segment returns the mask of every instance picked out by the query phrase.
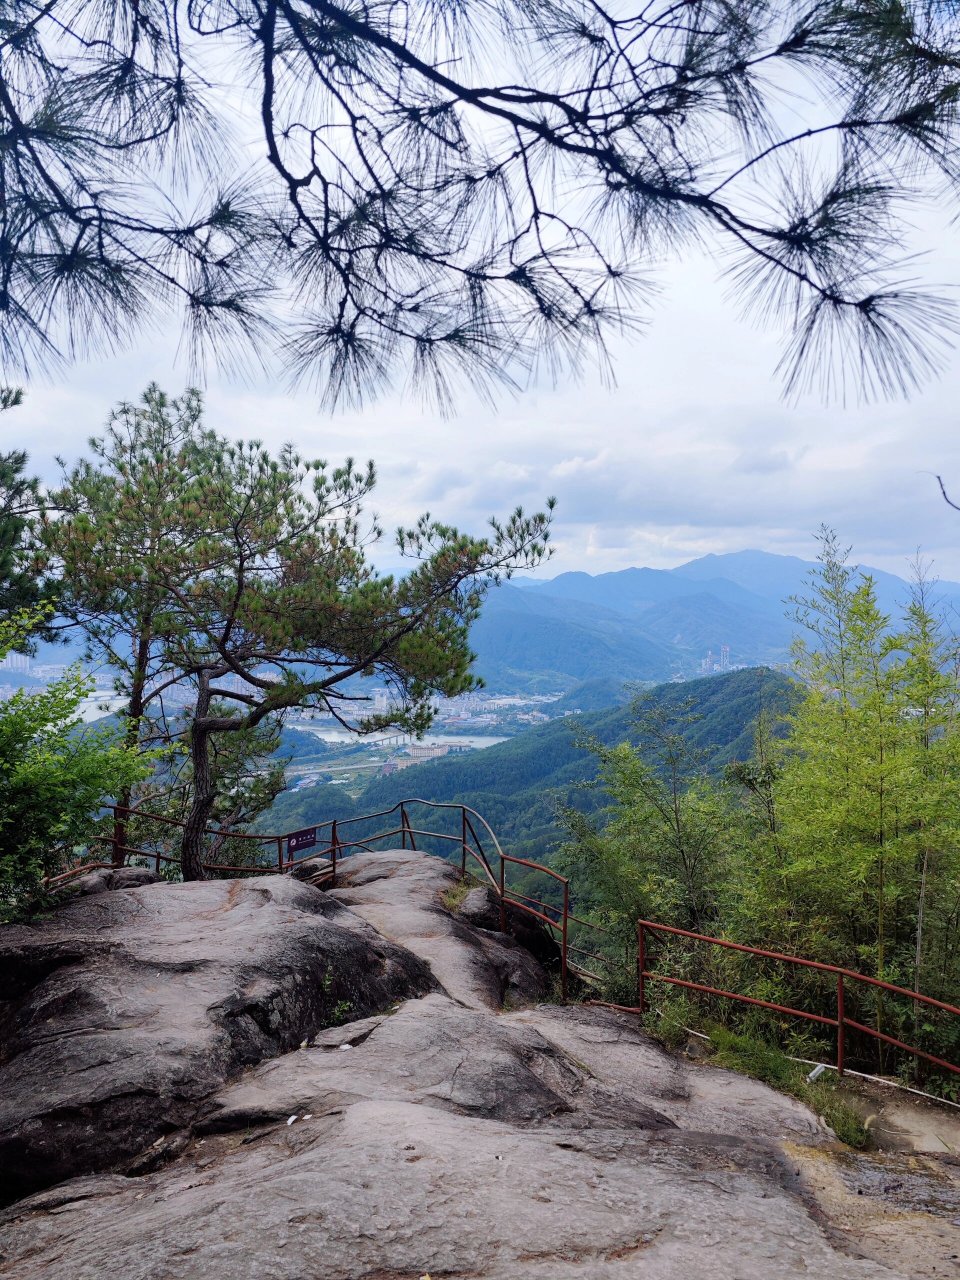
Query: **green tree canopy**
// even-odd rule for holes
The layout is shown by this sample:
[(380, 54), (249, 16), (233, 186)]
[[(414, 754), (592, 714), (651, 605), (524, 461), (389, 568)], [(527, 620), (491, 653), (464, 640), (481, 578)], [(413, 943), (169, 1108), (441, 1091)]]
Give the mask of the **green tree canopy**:
[[(960, 645), (938, 608), (936, 586), (921, 563), (896, 618), (879, 609), (873, 578), (858, 570), (832, 530), (823, 528), (817, 565), (792, 607), (803, 630), (794, 651), (798, 693), (786, 713), (773, 717), (761, 707), (752, 758), (728, 764), (722, 784), (701, 774), (678, 712), (643, 726), (639, 742), (596, 748), (609, 808), (599, 826), (571, 808), (565, 814), (572, 839), (563, 852), (581, 911), (592, 911), (620, 942), (637, 916), (649, 912), (652, 919), (766, 949), (832, 963), (956, 1004), (960, 978)], [(832, 1018), (837, 996), (833, 977), (658, 938), (656, 970)], [(960, 1036), (956, 1022), (874, 988), (848, 983), (847, 1016), (856, 1022), (955, 1062)], [(884, 1070), (894, 1060), (880, 1044), (853, 1036), (850, 1051)], [(752, 1024), (753, 1012), (713, 1006), (711, 1013)], [(771, 1035), (771, 1020), (765, 1013), (759, 1026)]]
[[(151, 387), (140, 408), (122, 407), (90, 462), (78, 465), (55, 498), (61, 515), (49, 521), (45, 536), (65, 578), (65, 606), (81, 623), (92, 646), (118, 669), (128, 701), (129, 743), (136, 741), (146, 710), (174, 686), (190, 685), (191, 703), (185, 733), (190, 749), (191, 800), (183, 849), (185, 875), (200, 875), (202, 832), (218, 801), (213, 740), (222, 734), (249, 734), (293, 706), (320, 706), (351, 727), (374, 728), (394, 725), (420, 733), (431, 723), (433, 694), (455, 695), (476, 686), (467, 636), (488, 584), (547, 555), (549, 511), (528, 516), (520, 509), (478, 538), (423, 516), (413, 528), (397, 530), (396, 545), (414, 564), (404, 576), (380, 575), (367, 561), (368, 547), (382, 536), (376, 521), (364, 518), (364, 502), (375, 484), (375, 468), (302, 460), (290, 446), (274, 457), (258, 442), (231, 442), (203, 428), (197, 393), (171, 403)], [(395, 694), (390, 712), (365, 717), (362, 679), (376, 673)]]
[[(37, 480), (25, 473), (28, 459), (25, 451), (17, 449), (0, 453), (0, 618), (9, 617), (38, 603), (41, 592), (37, 574), (30, 564), (31, 554), (27, 540), (39, 507), (39, 488)], [(23, 393), (20, 388), (0, 387), (0, 414), (22, 403)], [(18, 633), (17, 644), (29, 647), (30, 637), (21, 629)], [(43, 615), (35, 613), (32, 616), (39, 626)]]
[[(83, 728), (79, 714), (80, 704), (93, 685), (74, 667), (64, 678), (50, 683), (44, 691), (19, 690), (0, 705), (0, 920), (28, 909), (43, 877), (59, 871), (67, 857), (93, 834), (98, 811), (105, 799), (149, 773), (151, 758), (128, 750), (109, 730)], [(0, 657), (21, 644), (39, 620), (26, 613), (0, 621)]]
[(919, 288), (903, 261), (904, 196), (941, 200), (958, 182), (958, 27), (956, 6), (943, 0), (691, 0), (603, 6), (590, 0), (216, 0), (211, 1), (9, 0), (0, 18), (0, 335), (3, 363), (20, 369), (126, 344), (160, 312), (180, 309), (193, 344), (242, 365), (275, 334), (287, 364), (334, 400), (364, 394), (408, 373), (446, 399), (462, 374), (481, 386), (548, 364), (568, 367), (644, 316), (654, 262), (704, 242), (719, 255), (745, 308), (787, 328), (784, 374), (790, 387), (811, 376), (835, 387), (845, 355), (867, 390), (897, 390), (932, 369), (951, 322), (948, 306)]

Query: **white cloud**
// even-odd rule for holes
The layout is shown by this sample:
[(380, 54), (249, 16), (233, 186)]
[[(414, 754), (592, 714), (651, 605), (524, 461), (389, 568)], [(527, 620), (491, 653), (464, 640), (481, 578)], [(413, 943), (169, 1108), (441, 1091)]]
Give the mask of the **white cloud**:
[[(207, 398), (209, 424), (227, 435), (258, 436), (274, 446), (291, 439), (307, 456), (376, 458), (381, 479), (374, 506), (388, 529), (429, 508), (435, 517), (479, 530), (490, 514), (538, 506), (551, 492), (557, 495), (556, 554), (547, 573), (583, 568), (595, 572), (639, 564), (668, 566), (701, 554), (753, 547), (809, 556), (812, 532), (822, 521), (836, 526), (861, 561), (900, 572), (919, 545), (945, 577), (960, 578), (960, 515), (942, 504), (932, 475), (942, 473), (960, 496), (960, 454), (955, 406), (960, 398), (960, 356), (941, 380), (906, 403), (825, 408), (814, 402), (784, 405), (773, 377), (780, 336), (737, 322), (720, 296), (710, 263), (690, 262), (669, 272), (663, 305), (648, 333), (614, 351), (618, 387), (607, 389), (597, 374), (553, 388), (539, 385), (491, 410), (466, 396), (455, 418), (447, 420), (393, 397), (362, 411), (321, 416), (314, 396), (288, 392), (263, 380), (245, 388), (211, 377)], [(27, 405), (0, 420), (5, 448), (16, 441), (29, 449), (38, 470), (50, 476), (55, 452), (75, 457), (118, 399), (135, 397), (152, 378), (174, 392), (186, 382), (172, 339), (125, 356), (76, 369), (58, 386), (30, 386)], [(960, 271), (946, 253), (946, 265), (959, 280)]]

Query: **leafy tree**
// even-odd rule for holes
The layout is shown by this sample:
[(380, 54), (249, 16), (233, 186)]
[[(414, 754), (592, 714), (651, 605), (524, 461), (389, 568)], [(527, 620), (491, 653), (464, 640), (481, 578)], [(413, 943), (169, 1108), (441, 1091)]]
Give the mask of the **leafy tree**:
[[(64, 473), (61, 486), (49, 495), (42, 536), (49, 560), (60, 580), (58, 610), (83, 633), (89, 658), (113, 672), (116, 690), (126, 701), (121, 713), (128, 748), (172, 742), (183, 727), (177, 724), (178, 703), (174, 691), (185, 682), (184, 672), (168, 667), (162, 644), (163, 574), (190, 573), (190, 550), (170, 496), (181, 486), (189, 484), (203, 460), (202, 402), (197, 391), (172, 400), (151, 383), (138, 404), (123, 403), (111, 413), (104, 436), (90, 440), (93, 459), (82, 459)], [(116, 833), (118, 847), (129, 843), (126, 820), (119, 820)], [(122, 788), (116, 803), (129, 808), (133, 793)]]
[[(216, 793), (208, 820), (216, 830), (204, 840), (204, 861), (239, 866), (256, 863), (262, 848), (252, 841), (231, 839), (231, 834), (246, 831), (250, 824), (273, 804), (286, 785), (285, 768), (290, 758), (281, 753), (282, 731), (279, 717), (271, 717), (253, 728), (211, 737), (210, 762)], [(189, 735), (191, 707), (164, 722), (170, 741), (150, 778), (136, 786), (135, 811), (115, 825), (115, 839), (133, 848), (165, 849), (164, 828), (155, 821), (157, 815), (181, 821), (191, 809), (194, 791)], [(214, 713), (237, 714), (226, 706), (214, 706)]]
[(957, 911), (960, 900), (960, 712), (960, 648), (935, 610), (935, 584), (930, 581), (925, 566), (918, 561), (901, 637), (904, 682), (909, 700), (905, 724), (915, 804), (905, 834), (913, 853), (916, 888), (913, 895), (915, 928), (913, 983), (915, 990), (935, 991), (949, 989), (957, 972), (960, 922)]
[[(820, 567), (812, 573), (809, 593), (797, 601), (798, 616), (814, 638), (796, 645), (797, 668), (807, 692), (789, 720), (789, 734), (774, 753), (768, 800), (776, 822), (775, 835), (753, 840), (745, 852), (741, 880), (749, 886), (730, 922), (735, 936), (828, 960), (953, 1000), (960, 971), (955, 910), (960, 897), (960, 732), (957, 645), (935, 613), (932, 585), (919, 569), (898, 626), (878, 609), (873, 580), (855, 569), (830, 529), (821, 531)], [(858, 989), (850, 998), (862, 1001), (858, 1018), (900, 1035), (920, 1013)], [(823, 1000), (803, 977), (781, 978), (807, 1001)], [(747, 785), (758, 764), (740, 770), (739, 782)]]
[[(433, 694), (455, 696), (479, 684), (470, 672), (469, 625), (478, 614), (486, 584), (546, 555), (549, 514), (526, 516), (519, 508), (504, 524), (493, 519), (490, 537), (472, 538), (424, 516), (413, 529), (397, 531), (398, 548), (419, 562), (404, 577), (379, 576), (365, 560), (366, 544), (380, 535), (378, 526), (362, 527), (362, 503), (376, 482), (373, 466), (357, 470), (351, 461), (331, 471), (321, 462), (304, 462), (288, 447), (275, 459), (257, 442), (235, 445), (224, 440), (209, 444), (204, 468), (175, 486), (171, 503), (180, 510), (195, 559), (189, 578), (167, 566), (162, 580), (165, 654), (170, 667), (187, 673), (197, 688), (189, 735), (194, 795), (183, 838), (182, 862), (185, 878), (201, 877), (200, 847), (216, 794), (210, 751), (215, 734), (247, 731), (290, 706), (315, 705), (329, 710), (345, 726), (355, 704), (363, 700), (355, 681), (377, 673), (393, 690), (395, 704), (389, 712), (362, 718), (361, 728), (400, 727), (419, 734), (430, 725)], [(225, 715), (218, 703), (234, 708)]]
[[(924, 917), (931, 897), (954, 899), (959, 810), (955, 797), (960, 774), (960, 730), (955, 642), (933, 611), (931, 585), (919, 571), (899, 627), (878, 610), (871, 577), (855, 573), (831, 531), (822, 532), (821, 568), (814, 575), (812, 594), (799, 607), (817, 640), (815, 647), (797, 644), (798, 669), (809, 691), (792, 719), (776, 789), (782, 842), (789, 855), (784, 871), (783, 890), (792, 901), (796, 928), (807, 933), (807, 945), (828, 945), (842, 962), (873, 969), (877, 976), (919, 984), (923, 963)], [(938, 893), (931, 895), (930, 875), (937, 877)]]
[(874, 969), (879, 977), (885, 970), (887, 936), (902, 866), (894, 866), (903, 847), (897, 842), (906, 763), (901, 751), (903, 703), (897, 656), (898, 644), (887, 617), (878, 609), (872, 579), (856, 575), (831, 533), (825, 533), (811, 598), (799, 602), (800, 615), (818, 638), (818, 647), (796, 644), (796, 664), (809, 692), (792, 720), (785, 765), (778, 789), (784, 836), (791, 853), (786, 884), (795, 904), (795, 916), (809, 932), (806, 944), (819, 950), (817, 931), (845, 948), (855, 945), (859, 963)]
[(568, 807), (563, 812), (571, 840), (560, 859), (579, 893), (587, 890), (590, 905), (599, 908), (605, 922), (628, 935), (640, 915), (701, 932), (716, 919), (725, 866), (722, 799), (704, 770), (704, 753), (692, 746), (688, 738), (692, 718), (686, 709), (671, 712), (645, 698), (634, 705), (639, 741), (608, 746), (595, 740), (586, 743), (599, 761), (599, 783), (612, 802), (606, 824), (598, 830), (582, 812)]
[[(795, 646), (798, 695), (778, 720), (760, 712), (752, 758), (727, 765), (724, 787), (710, 786), (697, 766), (690, 726), (672, 722), (645, 727), (639, 742), (597, 747), (601, 783), (613, 802), (598, 826), (573, 808), (564, 814), (572, 838), (562, 853), (581, 907), (623, 935), (639, 914), (766, 948), (826, 960), (955, 1003), (960, 968), (960, 646), (937, 611), (935, 586), (919, 564), (899, 619), (879, 610), (873, 579), (853, 566), (832, 529), (821, 529), (819, 562), (793, 609), (806, 634)], [(836, 997), (834, 983), (809, 970), (770, 965), (725, 950), (695, 956), (686, 942), (657, 943), (672, 972), (746, 995), (833, 1017)], [(858, 1021), (952, 1060), (960, 1044), (960, 1031), (910, 1003), (850, 983), (847, 1014)], [(850, 1051), (884, 1067), (883, 1046), (851, 1036)], [(749, 1027), (758, 1014), (722, 1004), (714, 1013)]]
[[(6, 617), (36, 605), (40, 597), (38, 578), (28, 562), (29, 552), (26, 541), (39, 505), (38, 481), (24, 474), (28, 456), (22, 449), (0, 453), (0, 617)], [(23, 393), (20, 388), (0, 387), (0, 414), (23, 403)], [(17, 644), (28, 647), (31, 639), (20, 630)], [(33, 616), (39, 626), (44, 616), (36, 612)]]
[[(257, 752), (256, 731), (273, 733), (285, 708), (318, 705), (354, 728), (354, 707), (364, 705), (359, 679), (377, 672), (394, 690), (394, 708), (385, 715), (362, 718), (364, 729), (396, 725), (417, 733), (429, 726), (433, 694), (453, 695), (475, 687), (467, 636), (488, 583), (547, 555), (549, 513), (527, 516), (519, 509), (505, 522), (492, 521), (488, 537), (472, 538), (424, 516), (413, 529), (397, 531), (398, 548), (418, 563), (402, 578), (379, 576), (366, 561), (366, 547), (382, 534), (375, 521), (363, 524), (363, 503), (375, 484), (375, 469), (304, 461), (288, 446), (275, 458), (258, 442), (234, 444), (202, 429), (200, 398), (195, 392), (171, 403), (153, 386), (140, 407), (121, 406), (102, 441), (94, 442), (95, 462), (78, 464), (54, 499), (64, 515), (46, 526), (47, 543), (66, 581), (64, 608), (82, 625), (91, 648), (118, 670), (127, 701), (127, 742), (140, 742), (148, 711), (175, 686), (189, 686), (191, 705), (179, 727), (190, 747), (186, 779), (190, 797), (182, 852), (185, 877), (200, 877), (204, 828), (213, 816), (228, 812), (222, 787), (247, 743)], [(218, 781), (217, 757), (234, 761)], [(232, 752), (217, 745), (225, 734), (236, 739)]]
[[(241, 363), (276, 330), (287, 362), (333, 400), (383, 387), (403, 365), (445, 399), (463, 373), (482, 386), (546, 363), (564, 368), (643, 315), (650, 263), (702, 241), (717, 251), (748, 308), (784, 319), (791, 333), (783, 365), (789, 387), (812, 375), (833, 389), (846, 351), (868, 391), (897, 390), (931, 370), (952, 322), (946, 305), (903, 278), (901, 194), (938, 199), (957, 181), (957, 6), (920, 0), (793, 4), (782, 0), (700, 0), (606, 7), (588, 0), (359, 0), (238, 0), (200, 4), (9, 0), (0, 27), (0, 216), (3, 361), (22, 368), (128, 342), (156, 312), (181, 303), (190, 340)], [(236, 69), (237, 92), (215, 88), (224, 68)]]
[[(0, 706), (0, 918), (8, 918), (26, 909), (40, 888), (41, 877), (55, 873), (76, 845), (84, 843), (94, 831), (96, 816), (104, 798), (119, 791), (150, 771), (150, 758), (131, 752), (108, 731), (84, 729), (78, 715), (79, 704), (93, 686), (75, 667), (64, 678), (50, 683), (43, 691), (19, 690)], [(0, 622), (0, 656), (21, 643), (37, 620), (26, 613)]]

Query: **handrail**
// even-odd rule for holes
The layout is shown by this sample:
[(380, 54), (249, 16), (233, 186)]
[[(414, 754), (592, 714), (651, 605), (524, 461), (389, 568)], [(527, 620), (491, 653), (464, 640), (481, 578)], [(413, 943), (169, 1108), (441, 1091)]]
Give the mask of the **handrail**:
[[(767, 1009), (834, 1028), (837, 1034), (836, 1067), (839, 1076), (844, 1074), (846, 1030), (850, 1028), (934, 1064), (960, 1076), (960, 1067), (847, 1016), (845, 1006), (846, 982), (854, 981), (908, 998), (916, 1003), (960, 1017), (960, 1008), (921, 993), (836, 965), (758, 948), (640, 918), (637, 922), (637, 1013), (646, 1012), (646, 980), (660, 981), (686, 989)], [(647, 964), (646, 931), (674, 935), (766, 959), (827, 973), (836, 977), (836, 1015), (831, 1017), (652, 971)]]
[[(352, 850), (400, 836), (402, 848), (417, 851), (416, 837), (444, 840), (461, 846), (461, 874), (466, 874), (468, 858), (473, 859), (499, 900), (501, 932), (507, 931), (506, 907), (511, 906), (541, 921), (560, 938), (562, 999), (568, 995), (569, 952), (583, 950), (568, 945), (568, 922), (588, 924), (571, 916), (569, 908), (569, 883), (566, 877), (541, 863), (504, 853), (494, 830), (479, 812), (463, 804), (409, 798), (383, 810), (346, 819), (330, 819), (292, 833), (268, 833), (232, 832), (209, 826), (204, 828), (204, 835), (222, 840), (237, 839), (277, 846), (277, 866), (202, 863), (204, 870), (250, 874), (292, 873), (299, 865), (319, 859), (330, 859), (329, 882), (335, 885), (338, 860)], [(128, 844), (125, 837), (130, 818), (157, 823), (163, 827), (185, 829), (186, 821), (132, 807), (113, 805), (114, 827), (113, 836), (95, 835), (92, 842), (112, 848), (112, 863), (83, 863), (45, 881), (48, 888), (58, 887), (89, 870), (122, 866), (129, 856), (151, 859), (159, 873), (162, 865), (180, 863), (180, 857), (157, 848), (148, 850)], [(547, 875), (562, 885), (564, 903), (556, 906), (510, 889), (506, 882), (507, 863)], [(460, 835), (413, 826), (407, 811), (412, 805), (460, 813)], [(399, 813), (400, 825), (353, 840), (341, 838), (344, 828)], [(480, 832), (499, 863), (497, 875), (493, 870)], [(303, 857), (292, 857), (291, 848), (295, 840), (297, 849), (310, 848)], [(322, 844), (320, 832), (329, 832)]]
[(724, 939), (715, 938), (679, 928), (641, 919), (637, 926), (687, 937), (700, 941), (711, 942), (723, 947), (760, 956), (766, 958), (838, 974), (898, 994), (907, 996), (915, 1000), (960, 1016), (960, 1007), (955, 1006), (859, 972), (828, 963), (757, 948)]
[[(846, 1029), (852, 1029), (960, 1075), (960, 1067), (847, 1016), (845, 1009), (846, 982), (855, 981), (960, 1017), (960, 1007), (837, 965), (755, 947), (640, 918), (636, 923), (637, 945), (636, 966), (637, 1006), (633, 1011), (643, 1014), (646, 1009), (645, 982), (657, 981), (837, 1028), (837, 1074), (844, 1073)], [(400, 836), (402, 847), (417, 851), (416, 837), (447, 841), (461, 846), (461, 874), (466, 874), (468, 856), (475, 861), (499, 899), (500, 931), (506, 932), (508, 905), (535, 918), (560, 937), (562, 996), (566, 999), (571, 952), (606, 964), (606, 958), (569, 942), (568, 931), (571, 922), (605, 934), (605, 929), (570, 913), (569, 880), (560, 873), (538, 862), (505, 853), (493, 829), (481, 814), (467, 805), (410, 798), (383, 810), (346, 819), (329, 819), (302, 830), (282, 834), (233, 832), (207, 826), (203, 834), (222, 839), (238, 839), (277, 845), (277, 871), (289, 874), (304, 863), (329, 858), (329, 881), (335, 885), (338, 860), (350, 851)], [(832, 1017), (653, 971), (647, 966), (646, 931), (677, 936), (774, 961), (826, 973), (837, 977), (836, 1015)], [(96, 836), (93, 841), (112, 847), (113, 862), (85, 862), (45, 881), (48, 887), (58, 886), (90, 870), (120, 866), (129, 855), (154, 860), (158, 873), (162, 864), (178, 864), (178, 856), (128, 845), (125, 840), (126, 818), (135, 817), (183, 830), (185, 821), (131, 807), (111, 806), (115, 821), (113, 837)], [(507, 863), (547, 875), (562, 885), (562, 905), (546, 902), (510, 888), (505, 881)], [(411, 805), (460, 813), (460, 835), (413, 826), (407, 811)], [(354, 840), (342, 840), (343, 828), (398, 814), (401, 824)], [(272, 874), (273, 866), (203, 863), (204, 869), (245, 874)], [(495, 876), (477, 828), (483, 832), (500, 864)], [(300, 858), (290, 856), (294, 840), (310, 851)], [(328, 844), (319, 847), (319, 832), (329, 828)], [(583, 977), (598, 980), (597, 975), (578, 965), (577, 970)]]

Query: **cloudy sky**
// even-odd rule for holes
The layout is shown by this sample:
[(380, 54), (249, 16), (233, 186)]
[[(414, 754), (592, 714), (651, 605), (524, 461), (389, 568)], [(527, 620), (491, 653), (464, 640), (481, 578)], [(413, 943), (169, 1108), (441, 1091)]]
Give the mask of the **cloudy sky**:
[[(943, 578), (960, 579), (960, 515), (941, 503), (933, 476), (939, 471), (960, 501), (960, 352), (954, 354), (942, 378), (905, 402), (825, 407), (816, 397), (786, 405), (774, 374), (782, 335), (740, 322), (710, 261), (694, 260), (662, 271), (663, 292), (645, 334), (613, 349), (616, 387), (594, 374), (504, 397), (494, 411), (463, 396), (455, 417), (444, 419), (400, 394), (361, 411), (324, 414), (312, 394), (290, 392), (278, 377), (244, 385), (207, 374), (208, 424), (224, 434), (295, 442), (304, 453), (337, 461), (347, 454), (376, 460), (381, 471), (376, 508), (389, 529), (424, 510), (470, 530), (518, 504), (535, 508), (549, 493), (557, 496), (556, 553), (546, 574), (581, 569), (594, 573), (636, 565), (670, 567), (701, 554), (751, 548), (811, 556), (812, 531), (823, 521), (837, 528), (860, 562), (902, 573), (919, 547)], [(75, 367), (57, 381), (31, 384), (25, 407), (3, 417), (3, 445), (24, 444), (38, 473), (53, 478), (55, 454), (74, 459), (118, 399), (134, 398), (151, 379), (173, 392), (183, 389), (191, 371), (177, 355), (175, 335), (160, 334), (140, 343), (133, 353)], [(948, 226), (930, 232), (930, 277), (960, 287), (960, 235)]]

